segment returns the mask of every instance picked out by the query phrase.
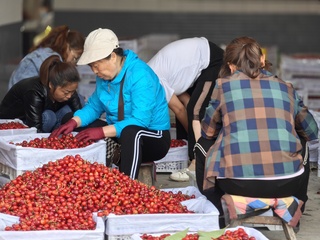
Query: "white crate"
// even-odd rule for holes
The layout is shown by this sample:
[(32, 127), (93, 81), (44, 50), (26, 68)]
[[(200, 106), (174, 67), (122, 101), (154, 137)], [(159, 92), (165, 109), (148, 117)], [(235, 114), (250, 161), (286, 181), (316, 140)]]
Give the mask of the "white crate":
[[(256, 240), (268, 240), (261, 232), (253, 228), (241, 226), (237, 226), (239, 227), (231, 228), (226, 228), (224, 232), (229, 231), (227, 230), (233, 231), (237, 230), (239, 228), (243, 228), (248, 235), (256, 238)], [(139, 236), (143, 235), (140, 233), (138, 234), (133, 234), (130, 239), (133, 240), (141, 240), (141, 237)], [(149, 234), (156, 237), (166, 233), (173, 234), (178, 232), (162, 232), (164, 233)], [(197, 232), (195, 232), (188, 232), (188, 234), (193, 234)], [(208, 231), (203, 231), (206, 232)]]
[(156, 172), (174, 172), (188, 167), (189, 156), (188, 155), (188, 147), (186, 144), (185, 146), (179, 147), (171, 147), (168, 152), (166, 156), (160, 160), (154, 161), (156, 165)]
[[(0, 130), (0, 136), (8, 136), (18, 134), (16, 135), (23, 134), (33, 134), (37, 133), (37, 129), (34, 127), (28, 128), (30, 127), (23, 129), (14, 129)], [(13, 122), (17, 122), (26, 125), (19, 119), (0, 119), (0, 124), (3, 123)]]
[(8, 176), (11, 180), (16, 178), (18, 176), (24, 173), (26, 171), (16, 170), (0, 162), (0, 174), (4, 174)]
[(219, 212), (213, 204), (194, 187), (189, 187), (185, 188), (163, 189), (165, 191), (170, 191), (176, 192), (181, 191), (182, 193), (190, 195), (195, 194), (196, 198), (188, 200), (182, 202), (182, 204), (188, 207), (188, 209), (196, 212), (192, 214), (188, 213), (184, 214), (145, 214), (123, 215), (119, 215), (109, 214), (106, 218), (106, 225), (105, 232), (109, 239), (130, 239), (131, 234), (140, 233), (148, 233), (171, 232), (182, 231), (187, 228), (191, 231), (211, 231), (219, 229)]
[(156, 166), (156, 172), (173, 172), (178, 171), (180, 170), (188, 167), (188, 160), (181, 160), (177, 161), (170, 161), (157, 163), (155, 160)]
[(93, 217), (97, 224), (95, 230), (52, 230), (30, 231), (0, 231), (0, 239), (3, 240), (59, 240), (76, 240), (74, 239), (81, 240), (104, 240), (104, 222), (102, 218), (96, 216), (94, 212)]
[(29, 141), (37, 137), (40, 138), (49, 136), (49, 133), (40, 133), (38, 134), (33, 134), (27, 135), (27, 134), (7, 136), (1, 137), (0, 142), (0, 162), (5, 165), (17, 171), (34, 170), (50, 161), (54, 161), (62, 158), (68, 155), (72, 155), (74, 156), (78, 154), (84, 159), (90, 162), (97, 162), (105, 165), (106, 153), (106, 145), (104, 140), (101, 140), (83, 148), (69, 149), (58, 150), (50, 149), (37, 148), (17, 146), (14, 144), (10, 144), (10, 142), (16, 143), (20, 143), (24, 140)]

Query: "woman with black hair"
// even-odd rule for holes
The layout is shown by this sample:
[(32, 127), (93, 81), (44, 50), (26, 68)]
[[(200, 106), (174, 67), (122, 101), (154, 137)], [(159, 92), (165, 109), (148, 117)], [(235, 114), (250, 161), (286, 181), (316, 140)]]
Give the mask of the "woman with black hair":
[(82, 107), (81, 105), (79, 97), (76, 91), (80, 78), (76, 67), (73, 63), (62, 62), (58, 55), (53, 55), (44, 61), (40, 68), (40, 76), (24, 79), (15, 84), (7, 93), (0, 105), (0, 119), (13, 119), (17, 118), (21, 119), (24, 123), (30, 127), (36, 127), (39, 132), (50, 132), (60, 126), (62, 117), (69, 112), (74, 112)]

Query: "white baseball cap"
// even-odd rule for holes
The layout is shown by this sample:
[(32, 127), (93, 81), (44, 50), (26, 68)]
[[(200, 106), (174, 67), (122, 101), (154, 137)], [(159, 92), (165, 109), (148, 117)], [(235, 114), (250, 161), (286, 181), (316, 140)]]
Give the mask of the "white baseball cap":
[(113, 31), (109, 29), (104, 29), (100, 28), (93, 31), (86, 37), (84, 45), (84, 50), (80, 58), (77, 63), (79, 65), (86, 65), (91, 63), (102, 59), (105, 58), (110, 55), (113, 51), (115, 49), (119, 47), (119, 42), (117, 37)]

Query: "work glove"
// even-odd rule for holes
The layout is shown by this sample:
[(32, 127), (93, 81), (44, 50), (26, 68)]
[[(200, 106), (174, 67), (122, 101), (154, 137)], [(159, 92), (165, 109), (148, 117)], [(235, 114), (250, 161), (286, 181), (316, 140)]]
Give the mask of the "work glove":
[(91, 140), (99, 140), (105, 138), (104, 134), (103, 129), (102, 127), (98, 127), (96, 128), (88, 128), (78, 133), (75, 137), (78, 141), (83, 141), (85, 142)]
[(58, 128), (53, 131), (52, 132), (49, 137), (49, 138), (52, 137), (57, 137), (61, 134), (67, 134), (71, 132), (77, 127), (77, 123), (74, 119), (70, 119), (69, 121), (62, 125)]

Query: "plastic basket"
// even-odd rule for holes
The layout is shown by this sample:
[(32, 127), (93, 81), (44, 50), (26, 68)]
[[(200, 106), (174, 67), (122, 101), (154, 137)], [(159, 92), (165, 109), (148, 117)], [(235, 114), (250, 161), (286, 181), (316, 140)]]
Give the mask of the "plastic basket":
[(174, 172), (188, 167), (188, 163), (189, 159), (188, 154), (188, 147), (186, 144), (185, 146), (177, 147), (171, 147), (165, 157), (157, 161), (155, 161), (156, 167), (156, 172)]
[(130, 239), (131, 234), (140, 233), (146, 233), (182, 231), (188, 227), (191, 231), (206, 230), (210, 231), (219, 229), (219, 212), (216, 208), (206, 197), (201, 194), (197, 188), (191, 186), (184, 188), (162, 189), (164, 191), (169, 191), (176, 192), (180, 191), (185, 194), (191, 195), (194, 194), (196, 198), (188, 200), (182, 202), (182, 204), (188, 207), (188, 209), (192, 210), (196, 213), (176, 214), (143, 214), (119, 215), (109, 214), (106, 218), (106, 227), (105, 232), (109, 239), (125, 239)]
[[(261, 232), (253, 228), (241, 226), (237, 226), (239, 227), (231, 228), (227, 228), (226, 227), (225, 232), (229, 230), (232, 231), (234, 231), (238, 229), (239, 228), (243, 228), (248, 235), (256, 238), (256, 240), (269, 240)], [(143, 234), (139, 233), (141, 234), (133, 234), (130, 239), (133, 240), (141, 240), (141, 237), (139, 237)], [(165, 233), (172, 234), (177, 233), (175, 232), (162, 232), (164, 233), (151, 234), (149, 235), (156, 237), (160, 236)], [(188, 234), (194, 233), (196, 232), (188, 232)]]
[(25, 134), (19, 135), (5, 136), (0, 139), (0, 163), (13, 169), (19, 173), (19, 171), (34, 170), (39, 167), (51, 161), (55, 161), (64, 157), (68, 155), (72, 155), (74, 156), (78, 154), (84, 159), (90, 162), (97, 162), (105, 165), (106, 160), (106, 146), (105, 141), (101, 140), (83, 148), (67, 149), (56, 150), (52, 149), (37, 148), (17, 146), (14, 144), (9, 143), (12, 142), (14, 143), (21, 142), (25, 140), (29, 141), (37, 137), (40, 138), (50, 136), (47, 132), (46, 134)]
[[(43, 239), (50, 240), (76, 240), (74, 239), (81, 240), (104, 240), (104, 223), (102, 218), (96, 216), (94, 212), (93, 217), (97, 224), (95, 230), (53, 230), (31, 231), (0, 231), (0, 239), (3, 240), (45, 240)], [(3, 218), (3, 213), (0, 217)], [(11, 215), (7, 215), (6, 219), (7, 218)]]
[(159, 162), (161, 163), (154, 162), (156, 163), (156, 172), (174, 172), (188, 167), (188, 160), (182, 160), (178, 161)]
[[(37, 133), (37, 129), (34, 127), (28, 128), (30, 127), (23, 129), (12, 129), (0, 130), (0, 136), (6, 136), (13, 135), (18, 134), (16, 135), (23, 134), (33, 134)], [(15, 122), (20, 123), (26, 126), (20, 119), (0, 119), (0, 124), (3, 123)]]
[(0, 162), (0, 174), (3, 174), (8, 176), (11, 180), (14, 179), (18, 176), (24, 173), (26, 171), (16, 170)]

